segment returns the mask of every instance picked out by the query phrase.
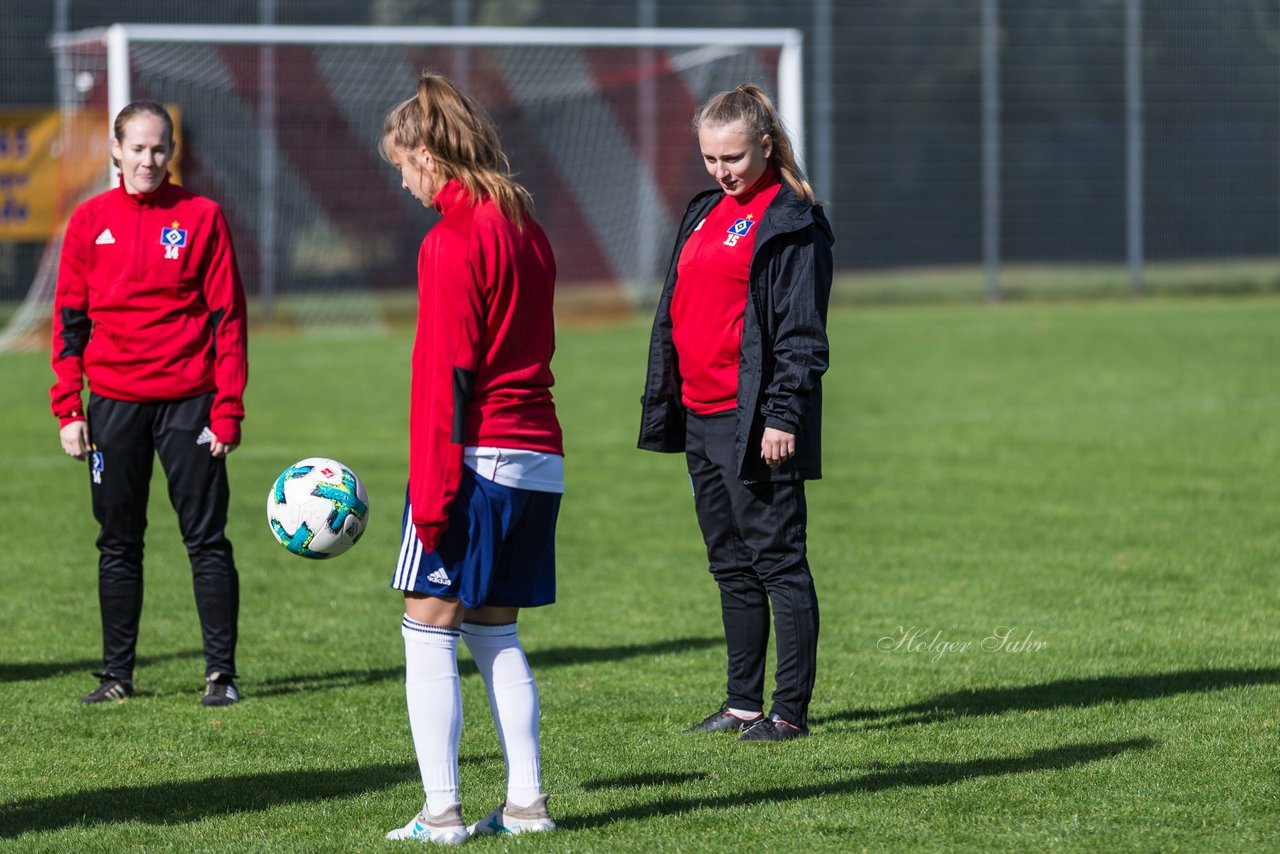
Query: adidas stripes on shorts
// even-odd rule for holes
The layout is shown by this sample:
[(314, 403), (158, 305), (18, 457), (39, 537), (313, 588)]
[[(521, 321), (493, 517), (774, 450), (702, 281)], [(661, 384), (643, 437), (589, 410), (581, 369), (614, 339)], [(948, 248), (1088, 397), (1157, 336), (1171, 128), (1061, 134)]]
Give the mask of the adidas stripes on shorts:
[(526, 490), (498, 484), (464, 466), (457, 494), (450, 508), (448, 525), (435, 550), (425, 552), (414, 525), (407, 494), (403, 518), (401, 547), (391, 588), (443, 598), (460, 598), (465, 607), (535, 607), (555, 602), (555, 531), (561, 497), (559, 493)]

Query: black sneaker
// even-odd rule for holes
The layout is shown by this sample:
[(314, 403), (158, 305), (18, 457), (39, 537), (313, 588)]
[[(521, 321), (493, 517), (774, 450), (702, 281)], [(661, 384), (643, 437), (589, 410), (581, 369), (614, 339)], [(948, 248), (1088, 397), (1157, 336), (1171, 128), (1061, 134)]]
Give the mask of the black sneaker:
[(742, 742), (777, 742), (807, 736), (808, 732), (806, 727), (798, 726), (784, 720), (774, 713), (767, 718), (762, 718), (746, 728), (738, 740)]
[(211, 707), (234, 705), (241, 699), (233, 675), (215, 672), (208, 677), (204, 694), (201, 700), (201, 705)]
[(732, 731), (739, 732), (764, 719), (760, 717), (745, 720), (729, 712), (727, 705), (722, 707), (717, 711), (695, 725), (680, 732), (686, 733)]
[(92, 674), (99, 678), (100, 682), (97, 688), (78, 699), (83, 703), (101, 703), (109, 700), (114, 701), (126, 699), (134, 693), (131, 681), (119, 679), (106, 673), (96, 672)]

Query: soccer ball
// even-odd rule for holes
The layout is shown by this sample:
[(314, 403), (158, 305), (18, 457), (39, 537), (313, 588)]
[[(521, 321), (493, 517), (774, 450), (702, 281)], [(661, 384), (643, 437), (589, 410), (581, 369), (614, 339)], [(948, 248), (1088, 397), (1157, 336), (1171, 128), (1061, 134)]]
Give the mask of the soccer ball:
[(270, 530), (277, 541), (293, 554), (312, 559), (326, 559), (344, 553), (360, 539), (367, 525), (368, 497), (364, 485), (350, 469), (335, 460), (317, 457), (304, 459), (286, 469), (276, 480), (267, 497), (267, 517)]

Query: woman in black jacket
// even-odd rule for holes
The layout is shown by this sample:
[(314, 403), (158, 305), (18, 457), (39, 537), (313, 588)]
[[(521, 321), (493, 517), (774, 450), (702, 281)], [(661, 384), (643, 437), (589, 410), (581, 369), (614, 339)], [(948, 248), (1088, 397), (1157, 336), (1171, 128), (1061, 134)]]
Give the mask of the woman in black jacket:
[[(685, 453), (711, 572), (719, 585), (728, 656), (728, 691), (722, 707), (688, 731), (736, 731), (742, 741), (778, 741), (806, 735), (808, 708), (814, 685), (819, 617), (817, 600), (807, 560), (804, 480), (820, 478), (821, 378), (828, 364), (826, 316), (832, 278), (831, 229), (796, 161), (791, 143), (767, 95), (749, 83), (713, 97), (698, 110), (694, 123), (704, 163), (719, 187), (694, 197), (683, 219), (653, 326), (639, 445), (644, 450)], [(771, 604), (777, 643), (776, 686), (769, 716), (763, 714), (764, 671), (770, 628)]]

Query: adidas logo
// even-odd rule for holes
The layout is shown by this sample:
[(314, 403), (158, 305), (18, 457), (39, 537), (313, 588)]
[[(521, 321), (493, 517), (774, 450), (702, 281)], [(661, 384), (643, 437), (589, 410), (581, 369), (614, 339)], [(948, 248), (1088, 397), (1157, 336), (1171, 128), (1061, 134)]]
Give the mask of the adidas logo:
[(215, 441), (216, 437), (208, 426), (205, 426), (196, 441), (196, 445), (205, 445), (210, 444)]
[(445, 572), (443, 568), (438, 568), (427, 576), (427, 580), (435, 584), (444, 585), (450, 585), (450, 578)]
[(109, 228), (107, 228), (96, 238), (95, 243), (98, 245), (116, 244), (116, 241)]

